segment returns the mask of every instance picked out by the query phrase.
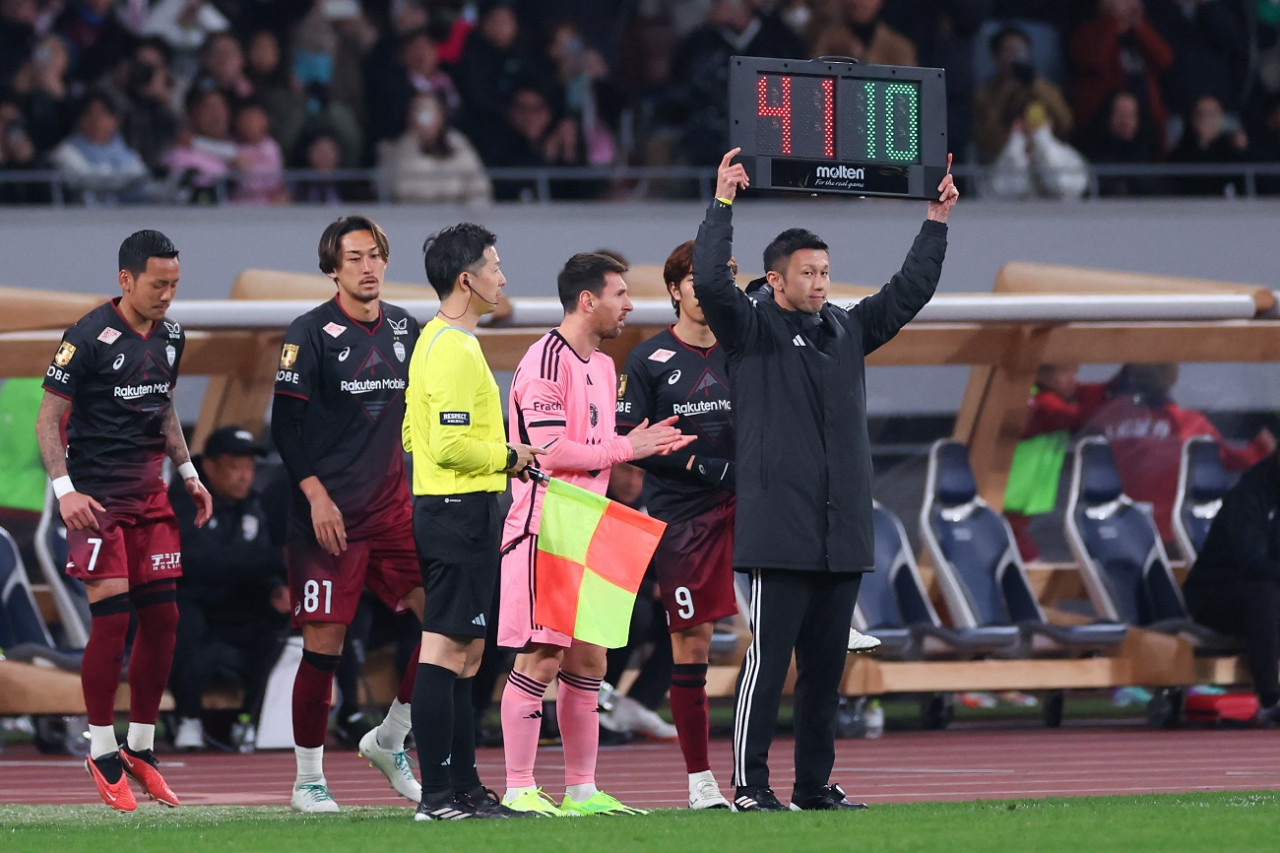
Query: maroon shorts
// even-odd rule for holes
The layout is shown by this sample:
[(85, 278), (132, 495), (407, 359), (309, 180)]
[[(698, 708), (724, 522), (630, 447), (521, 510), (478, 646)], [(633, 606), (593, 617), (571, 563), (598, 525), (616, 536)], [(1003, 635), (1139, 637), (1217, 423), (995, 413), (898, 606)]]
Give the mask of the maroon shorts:
[(130, 588), (158, 580), (179, 578), (182, 574), (180, 537), (176, 519), (166, 492), (160, 489), (139, 501), (125, 504), (109, 503), (105, 512), (94, 513), (99, 525), (99, 530), (67, 531), (68, 550), (67, 575), (87, 581), (103, 578), (128, 578)]
[(675, 632), (732, 615), (737, 612), (732, 563), (735, 502), (731, 500), (684, 521), (670, 521), (656, 550), (653, 561), (662, 601), (667, 613), (670, 632)]
[(293, 624), (296, 628), (307, 622), (351, 624), (364, 587), (368, 587), (394, 612), (404, 611), (403, 599), (415, 588), (421, 586), (417, 554), (412, 529), (412, 510), (407, 501), (402, 512), (387, 526), (373, 535), (348, 541), (346, 550), (337, 556), (331, 555), (311, 536), (295, 536), (286, 543), (286, 558), (292, 601)]

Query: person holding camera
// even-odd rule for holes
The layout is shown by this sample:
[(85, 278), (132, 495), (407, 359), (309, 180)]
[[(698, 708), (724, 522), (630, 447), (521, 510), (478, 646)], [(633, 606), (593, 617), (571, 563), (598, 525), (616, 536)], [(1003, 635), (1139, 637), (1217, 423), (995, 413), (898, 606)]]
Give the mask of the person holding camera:
[(978, 89), (974, 96), (974, 140), (979, 162), (985, 165), (994, 162), (1005, 147), (1016, 123), (1024, 119), (1032, 105), (1036, 105), (1053, 135), (1060, 140), (1068, 139), (1073, 129), (1073, 116), (1060, 88), (1054, 83), (1038, 73), (1033, 60), (1031, 39), (1025, 31), (1015, 25), (1008, 25), (996, 32), (989, 40), (988, 47), (996, 65), (996, 74)]

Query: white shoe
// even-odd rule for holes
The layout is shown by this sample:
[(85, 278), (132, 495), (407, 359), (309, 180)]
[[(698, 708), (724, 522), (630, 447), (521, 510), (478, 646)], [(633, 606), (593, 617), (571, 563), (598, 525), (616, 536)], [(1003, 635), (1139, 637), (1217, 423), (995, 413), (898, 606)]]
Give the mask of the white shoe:
[(721, 809), (729, 809), (730, 805), (727, 799), (723, 796), (710, 770), (689, 775), (689, 807), (694, 810)]
[(358, 755), (368, 760), (369, 764), (379, 770), (387, 779), (393, 789), (402, 796), (415, 803), (421, 801), (422, 787), (413, 774), (410, 758), (407, 751), (392, 752), (379, 746), (377, 739), (378, 728), (373, 728), (360, 739)]
[(183, 751), (203, 750), (205, 746), (203, 726), (200, 718), (183, 717), (179, 719), (174, 741), (174, 748)]
[(855, 629), (850, 628), (847, 648), (849, 652), (857, 653), (873, 651), (881, 646), (881, 640), (873, 636), (862, 633)]
[(290, 807), (295, 811), (306, 813), (337, 813), (339, 808), (329, 791), (325, 782), (318, 783), (294, 784)]
[(649, 709), (630, 697), (623, 696), (618, 698), (613, 711), (609, 715), (609, 722), (606, 727), (616, 731), (638, 734), (657, 739), (670, 740), (678, 738), (675, 726), (665, 721), (655, 712)]

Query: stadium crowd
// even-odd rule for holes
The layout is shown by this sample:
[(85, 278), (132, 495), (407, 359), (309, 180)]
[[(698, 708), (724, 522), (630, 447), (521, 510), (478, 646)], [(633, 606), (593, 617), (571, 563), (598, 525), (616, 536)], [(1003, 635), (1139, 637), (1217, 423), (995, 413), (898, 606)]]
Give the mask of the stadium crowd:
[[(44, 203), (52, 198), (49, 180), (22, 180), (21, 172), (56, 172), (68, 199), (94, 203), (161, 201), (258, 204), (350, 202), (376, 197), (398, 201), (467, 203), (526, 198), (536, 190), (531, 181), (489, 174), (491, 168), (640, 165), (713, 166), (726, 148), (726, 59), (734, 54), (801, 58), (835, 54), (873, 63), (944, 67), (948, 75), (949, 147), (960, 161), (989, 167), (978, 190), (1002, 197), (1074, 197), (1086, 193), (1086, 164), (1280, 162), (1280, 6), (1267, 0), (536, 0), (0, 0), (0, 203)], [(1237, 175), (1104, 176), (1096, 191), (1112, 195), (1237, 193), (1244, 187)], [(628, 188), (602, 180), (551, 182), (554, 197), (602, 197)], [(1257, 191), (1280, 193), (1280, 177), (1263, 174)]]

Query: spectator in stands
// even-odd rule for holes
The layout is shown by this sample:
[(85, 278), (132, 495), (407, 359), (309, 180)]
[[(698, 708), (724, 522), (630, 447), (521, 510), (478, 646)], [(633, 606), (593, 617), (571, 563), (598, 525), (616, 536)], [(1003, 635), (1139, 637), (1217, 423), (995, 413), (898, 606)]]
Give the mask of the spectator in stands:
[[(518, 87), (506, 111), (503, 127), (475, 140), (484, 164), (489, 167), (538, 168), (548, 166), (582, 164), (582, 147), (579, 142), (578, 125), (572, 118), (557, 119), (547, 95), (535, 85), (529, 84)], [(534, 180), (494, 179), (494, 196), (501, 200), (531, 200), (536, 192)], [(557, 197), (564, 191), (553, 181), (552, 194)]]
[(1182, 114), (1191, 111), (1199, 94), (1212, 94), (1228, 111), (1236, 112), (1240, 109), (1249, 67), (1249, 46), (1248, 19), (1243, 0), (1147, 0), (1147, 18), (1173, 51), (1174, 61), (1162, 79), (1166, 103), (1171, 113)]
[(972, 106), (976, 84), (974, 64), (975, 50), (979, 48), (977, 37), (986, 19), (991, 17), (994, 0), (895, 0), (884, 5), (884, 20), (916, 46), (919, 65), (946, 69), (948, 147), (966, 159), (974, 129)]
[(779, 18), (760, 9), (757, 0), (714, 0), (704, 22), (679, 43), (672, 58), (669, 87), (663, 109), (664, 119), (679, 130), (676, 159), (683, 163), (701, 165), (716, 164), (728, 146), (728, 106), (726, 98), (729, 58), (736, 55), (802, 59), (806, 54), (805, 46)]
[(1024, 112), (1013, 119), (1005, 146), (989, 169), (988, 186), (993, 195), (1008, 198), (1040, 198), (1069, 199), (1082, 197), (1088, 185), (1087, 165), (1082, 155), (1068, 144), (1057, 138), (1053, 123), (1042, 103), (1032, 102), (1025, 107)]
[(183, 129), (177, 146), (167, 155), (166, 160), (171, 176), (191, 201), (198, 203), (214, 203), (220, 199), (220, 185), (230, 172), (239, 153), (230, 133), (230, 112), (226, 96), (218, 88), (204, 90), (194, 89), (187, 95), (187, 111)]
[[(179, 721), (174, 745), (180, 749), (203, 749), (202, 694), (217, 674), (235, 675), (243, 690), (241, 712), (256, 721), (264, 685), (276, 658), (281, 635), (288, 627), (289, 597), (285, 582), (282, 544), (271, 540), (267, 506), (253, 487), (257, 460), (265, 454), (250, 432), (234, 425), (215, 430), (206, 441), (203, 456), (196, 460), (203, 480), (213, 497), (213, 516), (203, 528), (195, 528), (192, 501), (173, 499), (183, 548), (183, 575), (178, 584), (179, 624), (170, 682)], [(179, 481), (171, 490), (183, 488)]]
[(1063, 141), (1070, 139), (1074, 124), (1072, 114), (1059, 88), (1038, 72), (1031, 54), (1031, 41), (1026, 32), (1015, 25), (1008, 25), (996, 32), (989, 40), (988, 47), (996, 65), (996, 75), (975, 92), (973, 107), (974, 139), (979, 163), (987, 164), (993, 162), (1005, 147), (1015, 122), (1025, 117), (1028, 107), (1039, 104), (1054, 136)]
[(1238, 471), (1255, 464), (1276, 449), (1276, 438), (1265, 427), (1246, 445), (1226, 441), (1208, 419), (1199, 412), (1183, 408), (1173, 402), (1170, 393), (1178, 378), (1178, 365), (1173, 363), (1156, 364), (1128, 364), (1114, 382), (1118, 395), (1100, 408), (1086, 427), (1086, 431), (1103, 434), (1110, 443), (1122, 480), (1125, 493), (1136, 501), (1151, 503), (1160, 535), (1167, 544), (1174, 541), (1171, 517), (1177, 486), (1182, 447), (1187, 438), (1197, 435), (1208, 435), (1220, 444), (1223, 464), (1230, 470)]
[(550, 72), (538, 65), (536, 58), (523, 43), (514, 9), (508, 0), (494, 0), (483, 5), (476, 28), (468, 35), (463, 53), (454, 73), (462, 103), (463, 114), (458, 118), (460, 126), (478, 146), (481, 138), (502, 128), (509, 105), (515, 100), (518, 87), (523, 84), (546, 89)]
[[(1108, 96), (1082, 135), (1082, 147), (1085, 154), (1093, 164), (1149, 164), (1156, 158), (1156, 130), (1137, 97), (1126, 90), (1117, 90)], [(1098, 182), (1100, 196), (1131, 196), (1164, 194), (1172, 191), (1172, 186), (1166, 177), (1120, 175), (1099, 177)]]
[(156, 37), (139, 41), (130, 57), (121, 63), (109, 85), (109, 90), (124, 107), (122, 114), (122, 130), (126, 143), (138, 153), (151, 171), (158, 174), (163, 170), (163, 157), (173, 145), (178, 133), (180, 118), (173, 105), (175, 86), (170, 70), (169, 47)]
[(0, 86), (5, 86), (29, 59), (36, 43), (37, 37), (35, 26), (38, 9), (36, 0), (0, 0)]
[(575, 118), (578, 123), (585, 148), (584, 158), (587, 165), (598, 166), (612, 165), (617, 156), (615, 133), (616, 120), (621, 110), (622, 94), (611, 78), (609, 68), (600, 53), (588, 45), (577, 25), (570, 21), (562, 21), (553, 27), (547, 47), (547, 56), (555, 70), (561, 113)]
[(53, 25), (53, 31), (65, 41), (71, 52), (71, 73), (76, 80), (87, 86), (92, 85), (130, 51), (135, 38), (119, 20), (115, 0), (69, 0)]
[(1097, 16), (1078, 25), (1071, 37), (1069, 56), (1075, 94), (1073, 106), (1077, 123), (1085, 123), (1093, 117), (1110, 92), (1124, 88), (1135, 96), (1151, 120), (1157, 154), (1162, 156), (1166, 149), (1165, 132), (1168, 116), (1159, 85), (1159, 77), (1171, 68), (1175, 59), (1172, 49), (1146, 19), (1142, 0), (1099, 0)]
[(237, 37), (232, 32), (220, 32), (209, 35), (200, 52), (200, 66), (190, 88), (199, 91), (217, 88), (226, 98), (230, 106), (255, 95), (255, 87), (246, 72), (244, 52)]
[(1195, 562), (1184, 583), (1183, 592), (1191, 617), (1213, 630), (1244, 639), (1253, 688), (1259, 700), (1258, 724), (1265, 727), (1280, 725), (1280, 680), (1276, 679), (1280, 663), (1280, 461), (1273, 452), (1245, 473), (1226, 495)]
[[(1261, 114), (1257, 129), (1253, 135), (1253, 150), (1250, 159), (1267, 163), (1280, 164), (1280, 94), (1272, 96), (1259, 111)], [(1280, 175), (1270, 175), (1257, 177), (1257, 191), (1261, 194), (1280, 194)]]
[(367, 128), (370, 144), (375, 145), (383, 140), (399, 136), (406, 128), (409, 102), (416, 93), (439, 93), (451, 120), (461, 106), (461, 99), (451, 78), (440, 68), (437, 44), (431, 32), (424, 27), (406, 34), (397, 47), (398, 61), (394, 63), (372, 53), (365, 63), (367, 102)]
[(274, 204), (287, 202), (289, 198), (283, 177), (284, 162), (280, 145), (269, 133), (269, 118), (263, 105), (258, 100), (246, 100), (237, 107), (233, 121), (237, 153), (233, 164), (238, 174), (232, 197), (237, 203), (258, 204)]
[(141, 35), (154, 37), (163, 41), (176, 57), (174, 69), (188, 80), (197, 70), (199, 53), (210, 35), (228, 31), (232, 24), (211, 0), (156, 0), (147, 9), (140, 28)]
[(1015, 536), (1023, 561), (1039, 560), (1040, 549), (1028, 530), (1035, 517), (1053, 511), (1057, 501), (1059, 481), (1069, 441), (1073, 433), (1083, 427), (1105, 400), (1107, 383), (1079, 383), (1076, 364), (1045, 364), (1038, 369), (1021, 438), (1015, 450), (1006, 487), (1003, 509)]
[[(27, 124), (16, 100), (0, 95), (0, 169), (10, 173), (37, 169), (42, 165), (35, 145), (28, 131)], [(45, 182), (26, 184), (15, 182), (0, 183), (0, 203), (48, 203), (50, 190)]]
[(299, 181), (295, 184), (293, 197), (295, 202), (311, 204), (333, 204), (366, 199), (369, 194), (363, 182), (336, 178), (328, 174), (342, 167), (345, 157), (339, 137), (331, 130), (322, 126), (305, 134), (300, 141), (292, 163), (294, 168), (312, 171), (318, 174)]
[(294, 79), (278, 37), (272, 30), (263, 28), (253, 32), (247, 40), (245, 73), (252, 85), (256, 96), (267, 112), (272, 135), (285, 151), (296, 145), (307, 118), (306, 103), (300, 87)]
[[(1227, 121), (1222, 105), (1214, 95), (1206, 94), (1196, 99), (1192, 108), (1186, 116), (1182, 136), (1169, 158), (1171, 162), (1191, 164), (1223, 164), (1249, 161), (1249, 144), (1247, 134), (1237, 123)], [(1237, 175), (1201, 175), (1175, 177), (1175, 185), (1180, 195), (1235, 195), (1244, 193), (1244, 177)]]
[(69, 189), (85, 203), (135, 202), (145, 200), (148, 171), (139, 154), (127, 146), (120, 132), (120, 121), (116, 105), (110, 97), (100, 92), (92, 92), (82, 100), (78, 113), (75, 132), (58, 146), (50, 156), (51, 162), (60, 173)]
[(407, 129), (395, 141), (385, 142), (379, 147), (378, 166), (384, 190), (393, 200), (405, 202), (466, 204), (491, 201), (493, 191), (481, 160), (465, 136), (450, 125), (443, 96), (436, 92), (425, 92), (414, 96), (408, 105)]
[(918, 64), (917, 46), (883, 20), (885, 0), (843, 0), (842, 14), (835, 20), (814, 19), (818, 27), (811, 45), (810, 56), (826, 55), (849, 56), (865, 63), (913, 66)]
[(19, 70), (13, 81), (13, 91), (20, 101), (29, 134), (39, 153), (43, 154), (52, 150), (69, 132), (74, 118), (75, 95), (81, 89), (78, 84), (72, 84), (68, 78), (69, 54), (64, 42), (58, 36), (50, 34), (42, 37), (33, 50), (30, 58)]

